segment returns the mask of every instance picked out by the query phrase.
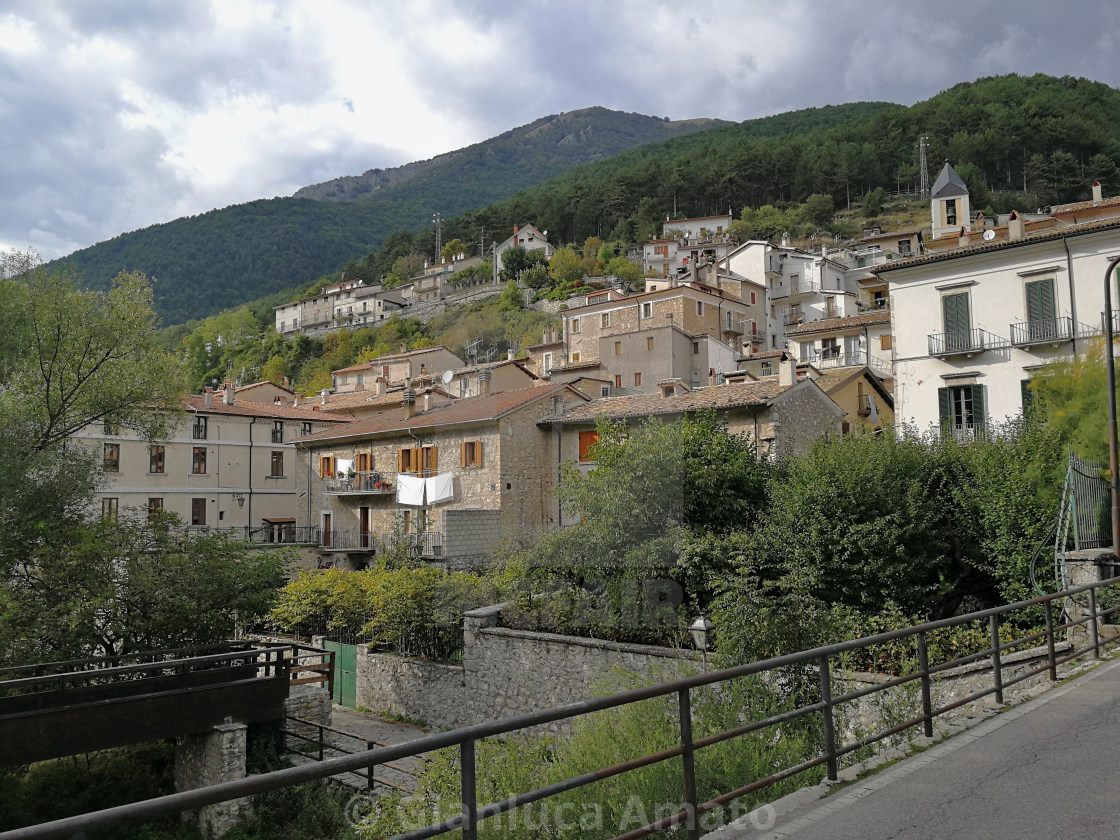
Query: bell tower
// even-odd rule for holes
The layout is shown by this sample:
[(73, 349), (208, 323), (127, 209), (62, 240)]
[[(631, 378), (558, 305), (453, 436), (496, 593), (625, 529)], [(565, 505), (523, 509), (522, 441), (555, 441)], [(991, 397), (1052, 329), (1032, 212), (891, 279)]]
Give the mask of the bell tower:
[(971, 230), (971, 220), (968, 188), (961, 178), (946, 160), (931, 190), (931, 213), (932, 225), (931, 236), (934, 240), (941, 236), (958, 234), (962, 228), (967, 231)]

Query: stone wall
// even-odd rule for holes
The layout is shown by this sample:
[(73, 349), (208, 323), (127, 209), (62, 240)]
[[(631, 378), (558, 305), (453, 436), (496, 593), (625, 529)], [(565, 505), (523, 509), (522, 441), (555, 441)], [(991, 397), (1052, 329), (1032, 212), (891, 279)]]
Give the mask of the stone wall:
[[(243, 724), (223, 724), (204, 732), (181, 736), (176, 739), (174, 778), (177, 791), (192, 790), (242, 778), (246, 775), (246, 743), (247, 727)], [(182, 821), (197, 823), (204, 835), (220, 836), (253, 812), (250, 798), (242, 798), (203, 807), (196, 811), (183, 812)]]
[(472, 698), (467, 690), (464, 667), (405, 658), (390, 654), (370, 652), (365, 644), (357, 647), (356, 704), (378, 712), (386, 712), (420, 722), (433, 729), (449, 729), (475, 722), (472, 712)]
[(457, 510), (449, 509), (443, 512), (443, 538), (444, 554), (451, 569), (481, 567), (501, 534), (501, 510)]

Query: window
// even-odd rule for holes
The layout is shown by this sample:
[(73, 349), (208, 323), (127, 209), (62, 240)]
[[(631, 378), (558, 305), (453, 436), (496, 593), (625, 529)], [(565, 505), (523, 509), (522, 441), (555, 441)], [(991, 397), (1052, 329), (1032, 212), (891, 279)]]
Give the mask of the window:
[(772, 362), (766, 361), (761, 364), (761, 368), (760, 373), (763, 376), (768, 376), (773, 374), (773, 366)]
[(892, 336), (889, 334), (884, 334), (879, 337), (881, 350), (888, 350), (892, 349)]
[(103, 434), (108, 435), (119, 435), (119, 425), (113, 421), (106, 419), (103, 424)]
[(593, 448), (599, 443), (599, 435), (597, 431), (592, 430), (590, 431), (581, 431), (579, 434), (579, 461), (584, 462), (594, 460)]
[(654, 338), (651, 336), (647, 338), (647, 351), (652, 351), (654, 348)]
[(610, 312), (601, 313), (601, 327), (606, 328), (610, 326), (611, 320), (611, 316)]
[(271, 462), (270, 477), (275, 478), (280, 478), (284, 477), (284, 451), (271, 451)]
[(982, 431), (986, 421), (984, 385), (966, 385), (938, 388), (939, 414), (943, 429), (950, 429), (955, 432), (970, 431)]
[(283, 427), (283, 421), (275, 420), (272, 425), (271, 440), (272, 443), (283, 443), (284, 434)]
[(326, 478), (333, 477), (334, 473), (334, 460), (333, 456), (320, 456), (319, 473), (319, 478)]
[(798, 293), (800, 289), (799, 274), (790, 274), (790, 293), (794, 294)]
[(580, 352), (575, 352), (571, 354), (571, 362), (576, 363), (580, 362)]
[(831, 337), (822, 340), (821, 347), (822, 359), (835, 359), (839, 357), (840, 353), (839, 340), (835, 337)]
[(908, 239), (902, 239), (897, 242), (897, 248), (899, 256), (907, 256), (911, 255), (912, 251), (911, 241)]
[(104, 471), (114, 473), (119, 472), (120, 466), (120, 445), (113, 443), (105, 443), (103, 450), (103, 455)]
[(611, 390), (609, 386), (601, 386), (600, 393), (601, 397), (605, 398), (611, 396)]
[(943, 323), (945, 335), (945, 345), (947, 350), (968, 350), (971, 346), (969, 294), (967, 292), (947, 295), (942, 296)]
[(945, 221), (947, 225), (955, 225), (957, 221), (957, 204), (955, 199), (950, 199), (945, 201)]
[(191, 503), (191, 524), (194, 526), (206, 526), (206, 498), (192, 498)]
[(471, 467), (482, 467), (482, 445), (481, 441), (466, 441), (461, 444), (461, 466), (466, 468)]
[(571, 324), (570, 333), (580, 333), (580, 320), (577, 316), (571, 319)]
[(551, 353), (547, 353), (543, 355), (542, 365), (543, 367), (543, 371), (546, 375), (551, 372), (552, 367), (552, 363), (553, 357)]
[[(650, 318), (653, 316), (652, 307), (652, 302), (646, 302), (642, 304), (641, 317), (646, 318)], [(652, 291), (656, 291), (656, 287), (652, 287)]]
[(192, 474), (200, 475), (206, 473), (206, 463), (207, 451), (205, 447), (194, 447), (192, 457)]
[(700, 343), (697, 341), (692, 342), (692, 343), (692, 352), (695, 356), (695, 354), (699, 354), (700, 350)]
[(404, 473), (414, 473), (426, 475), (435, 475), (437, 471), (437, 446), (424, 446), (419, 448), (400, 449), (398, 453), (398, 471)]
[(1021, 381), (1021, 390), (1022, 412), (1024, 417), (1029, 416), (1034, 407), (1035, 395), (1030, 383), (1031, 379), (1025, 379)]
[(614, 355), (621, 355), (622, 346), (622, 342), (616, 341), (614, 344)]
[(641, 372), (634, 372), (634, 387), (640, 387), (642, 382), (642, 376)]
[(301, 426), (301, 435), (306, 436), (312, 434), (312, 422), (304, 421)]
[(825, 296), (825, 318), (833, 318), (837, 317), (837, 311), (836, 300), (834, 296)]
[(161, 474), (165, 472), (165, 447), (161, 445), (151, 445), (149, 453), (149, 472), (155, 474)]
[(119, 502), (118, 498), (112, 497), (102, 498), (102, 518), (109, 521), (116, 521), (118, 512)]
[(1056, 309), (1053, 278), (1047, 278), (1025, 283), (1026, 308), (1029, 334), (1032, 340), (1044, 340), (1058, 337), (1058, 322), (1056, 316)]
[(614, 377), (614, 384), (616, 388), (622, 388), (622, 378), (620, 374), (616, 374)]
[(150, 497), (147, 501), (147, 508), (149, 521), (157, 517), (163, 510), (164, 505), (163, 504), (164, 501), (162, 497)]
[(750, 294), (750, 303), (753, 305), (757, 304), (756, 303), (756, 293), (752, 291)]
[(702, 301), (696, 301), (696, 314), (701, 317), (704, 313), (703, 306), (704, 306)]
[(201, 416), (196, 418), (192, 426), (192, 438), (196, 440), (203, 440), (207, 439), (207, 417)]

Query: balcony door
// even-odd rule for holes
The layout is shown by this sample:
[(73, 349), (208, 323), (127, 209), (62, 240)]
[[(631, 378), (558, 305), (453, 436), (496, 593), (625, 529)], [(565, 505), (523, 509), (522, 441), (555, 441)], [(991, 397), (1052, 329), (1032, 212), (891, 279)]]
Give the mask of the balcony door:
[(946, 349), (953, 351), (967, 350), (971, 348), (969, 296), (967, 292), (942, 296), (943, 319)]
[(370, 509), (367, 505), (359, 508), (360, 518), (360, 548), (369, 548), (370, 542)]
[(1029, 334), (1032, 341), (1043, 341), (1058, 338), (1054, 284), (1052, 277), (1025, 283), (1025, 291)]

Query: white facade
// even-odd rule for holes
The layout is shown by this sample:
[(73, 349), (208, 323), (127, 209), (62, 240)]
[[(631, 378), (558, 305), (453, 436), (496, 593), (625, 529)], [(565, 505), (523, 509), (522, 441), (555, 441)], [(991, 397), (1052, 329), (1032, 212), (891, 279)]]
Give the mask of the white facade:
[(495, 276), (503, 269), (502, 254), (509, 249), (519, 247), (527, 252), (534, 251), (543, 251), (546, 260), (550, 260), (555, 250), (547, 239), (547, 231), (541, 232), (531, 224), (527, 224), (523, 227), (515, 227), (512, 235), (495, 247)]
[(888, 282), (893, 320), (896, 412), (899, 423), (914, 423), (920, 432), (946, 423), (962, 431), (1022, 414), (1025, 381), (1041, 366), (1069, 356), (1102, 330), (1103, 277), (1109, 258), (1120, 254), (1120, 221), (1050, 231), (993, 245), (977, 246), (877, 268), (876, 273)]

